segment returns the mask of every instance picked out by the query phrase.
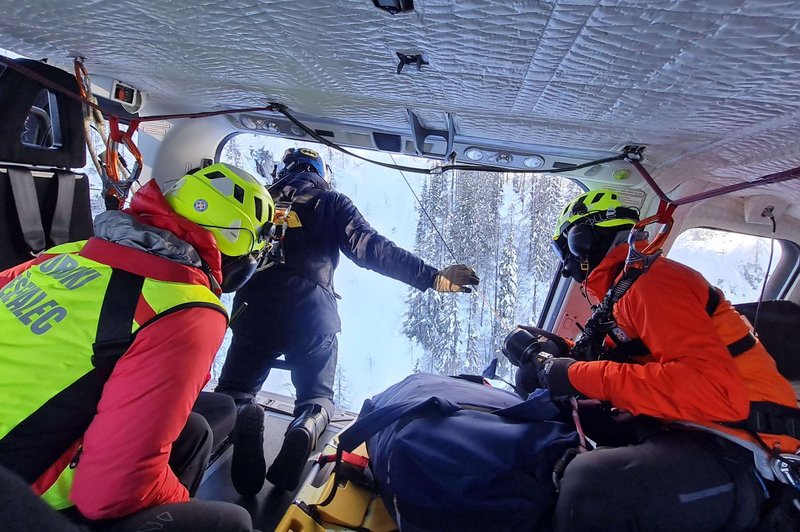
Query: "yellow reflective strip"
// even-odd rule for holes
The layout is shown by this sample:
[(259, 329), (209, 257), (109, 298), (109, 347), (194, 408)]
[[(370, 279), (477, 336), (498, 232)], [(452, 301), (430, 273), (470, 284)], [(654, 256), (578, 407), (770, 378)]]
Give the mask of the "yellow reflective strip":
[(190, 303), (207, 303), (218, 307), (224, 311), (225, 307), (217, 296), (204, 286), (146, 279), (142, 291), (144, 298), (157, 315), (177, 306)]
[(41, 496), (43, 500), (56, 510), (61, 510), (75, 505), (70, 499), (72, 485), (74, 481), (75, 470), (67, 466), (62, 472), (54, 484)]
[(83, 239), (83, 241), (70, 242), (56, 246), (45, 251), (44, 254), (54, 254), (75, 253), (79, 252), (83, 248), (87, 241)]

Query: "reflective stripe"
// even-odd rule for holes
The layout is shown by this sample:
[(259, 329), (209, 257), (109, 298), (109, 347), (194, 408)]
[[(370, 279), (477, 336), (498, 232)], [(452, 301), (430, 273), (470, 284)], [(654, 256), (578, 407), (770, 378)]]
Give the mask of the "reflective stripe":
[(42, 496), (43, 500), (55, 509), (60, 510), (68, 508), (74, 505), (69, 497), (74, 480), (75, 472), (74, 468), (67, 467), (61, 473), (55, 482)]

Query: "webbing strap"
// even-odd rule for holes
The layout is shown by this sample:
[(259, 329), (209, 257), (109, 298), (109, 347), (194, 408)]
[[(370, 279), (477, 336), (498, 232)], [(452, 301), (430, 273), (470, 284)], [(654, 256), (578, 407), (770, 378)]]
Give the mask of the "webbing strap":
[(721, 424), (729, 427), (751, 431), (764, 434), (785, 435), (800, 439), (800, 409), (764, 401), (750, 402), (750, 410), (747, 420), (732, 423), (726, 422)]
[(7, 167), (11, 187), (18, 218), (25, 242), (31, 251), (37, 255), (46, 248), (46, 240), (42, 222), (41, 213), (33, 177), (30, 170), (26, 168)]
[(63, 244), (69, 241), (69, 231), (71, 222), (74, 199), (75, 185), (76, 177), (74, 173), (63, 171), (56, 171), (56, 175), (58, 182), (58, 192), (57, 199), (50, 230), (50, 239), (54, 245), (58, 245)]
[(113, 269), (106, 291), (101, 308), (91, 361), (95, 368), (110, 371), (132, 343), (133, 339), (131, 330), (137, 305), (140, 297), (145, 278), (123, 270)]

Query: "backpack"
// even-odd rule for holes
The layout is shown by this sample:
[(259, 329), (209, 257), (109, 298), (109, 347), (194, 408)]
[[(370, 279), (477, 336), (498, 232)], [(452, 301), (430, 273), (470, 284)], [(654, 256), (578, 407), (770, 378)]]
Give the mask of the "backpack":
[(415, 374), (366, 401), (356, 422), (339, 435), (339, 453), (350, 452), (366, 440), (372, 473), (382, 499), (401, 531), (535, 530), (549, 525), (556, 498), (553, 474), (555, 464), (570, 449), (578, 446), (578, 437), (572, 424), (558, 420), (570, 418), (551, 399), (549, 391), (539, 389), (525, 401), (506, 391), (463, 379), (426, 374)]

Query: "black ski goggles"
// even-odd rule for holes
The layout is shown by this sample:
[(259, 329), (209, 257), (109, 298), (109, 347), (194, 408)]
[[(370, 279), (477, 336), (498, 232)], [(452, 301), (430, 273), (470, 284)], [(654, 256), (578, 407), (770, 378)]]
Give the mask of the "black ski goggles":
[(550, 241), (551, 246), (559, 260), (563, 263), (567, 258), (571, 256), (568, 246), (567, 238), (563, 236), (559, 236), (558, 238)]

